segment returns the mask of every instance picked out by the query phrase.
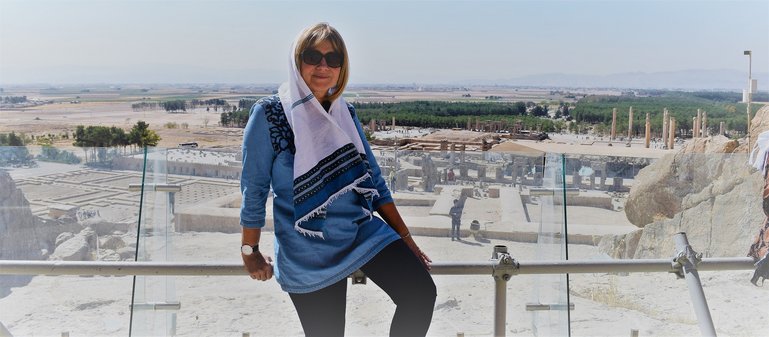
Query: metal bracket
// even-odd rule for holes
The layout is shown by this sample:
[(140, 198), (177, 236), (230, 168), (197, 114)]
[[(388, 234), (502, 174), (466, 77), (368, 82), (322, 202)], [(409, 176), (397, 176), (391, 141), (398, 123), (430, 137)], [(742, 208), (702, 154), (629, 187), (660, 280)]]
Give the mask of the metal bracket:
[(671, 272), (676, 275), (678, 279), (684, 278), (684, 266), (691, 265), (696, 267), (702, 260), (703, 253), (696, 253), (690, 245), (686, 245), (682, 250), (678, 251), (676, 255), (672, 260), (671, 265), (675, 271)]
[(367, 277), (364, 272), (359, 269), (358, 269), (350, 275), (352, 285), (360, 284), (364, 284), (364, 286), (367, 282)]
[[(527, 303), (525, 307), (525, 311), (545, 311), (556, 310), (565, 311), (567, 306), (564, 304), (553, 304), (531, 303)], [(570, 310), (574, 310), (575, 306), (574, 303), (569, 303), (568, 308)]]
[(496, 260), (498, 263), (493, 266), (492, 276), (497, 280), (509, 281), (514, 274), (519, 269), (520, 265), (515, 259), (511, 257), (507, 250), (507, 246), (495, 246), (494, 251), (492, 255), (492, 260)]
[(175, 311), (180, 310), (181, 306), (180, 302), (158, 302), (136, 303), (133, 304), (133, 310), (150, 310), (157, 311), (161, 310), (168, 311)]

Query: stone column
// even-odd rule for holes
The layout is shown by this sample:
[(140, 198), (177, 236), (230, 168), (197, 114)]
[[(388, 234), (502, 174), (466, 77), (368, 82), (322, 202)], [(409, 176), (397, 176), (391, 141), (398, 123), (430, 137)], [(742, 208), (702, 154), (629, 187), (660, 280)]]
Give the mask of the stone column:
[(405, 169), (400, 171), (396, 172), (396, 181), (395, 185), (397, 190), (407, 190), (409, 186), (408, 185), (408, 173)]
[(453, 168), (456, 158), (456, 144), (452, 142), (453, 143), (450, 143), (449, 165), (449, 168)]
[(539, 170), (537, 170), (534, 176), (534, 180), (533, 184), (536, 186), (538, 186), (542, 185), (543, 181), (543, 173)]
[(669, 113), (667, 109), (668, 108), (664, 108), (663, 113), (662, 135), (661, 139), (663, 144), (664, 144), (663, 148), (667, 148), (668, 131), (669, 117)]
[(703, 113), (701, 128), (702, 130), (702, 137), (708, 137), (709, 135), (707, 125), (707, 113), (705, 110)]
[(697, 113), (696, 120), (693, 126), (694, 130), (694, 133), (693, 138), (700, 138), (701, 136), (701, 131), (702, 115), (702, 111), (701, 109), (697, 109)]
[(698, 123), (696, 115), (695, 117), (692, 117), (692, 138), (698, 138)]
[(467, 130), (471, 130), (472, 126), (471, 125), (471, 117), (468, 117), (466, 128)]
[(477, 171), (478, 181), (483, 181), (483, 180), (486, 176), (486, 166), (482, 165), (479, 165)]
[(372, 133), (376, 131), (376, 120), (374, 119), (372, 119), (369, 124), (369, 128)]
[(612, 191), (621, 191), (623, 188), (623, 182), (625, 180), (621, 177), (615, 176), (613, 179)]
[(633, 109), (631, 106), (629, 109), (628, 134), (627, 132), (628, 140), (629, 142), (632, 138), (633, 119)]
[(525, 178), (525, 176), (523, 176), (523, 169), (525, 166), (525, 162), (523, 158), (519, 157), (515, 157), (513, 160), (513, 164), (512, 175), (511, 173), (513, 183), (516, 183), (519, 176), (521, 177), (522, 183)]
[(466, 166), (467, 165), (461, 164), (459, 168), (460, 177), (464, 179), (467, 179), (468, 177), (468, 170)]
[(668, 149), (674, 149), (675, 135), (676, 126), (676, 122), (675, 118), (671, 117), (670, 119), (668, 137), (669, 135), (668, 142)]
[(616, 126), (617, 112), (617, 108), (613, 108), (613, 117), (612, 121), (611, 132), (610, 141), (613, 141), (616, 137)]
[(573, 187), (577, 188), (581, 188), (582, 182), (582, 177), (578, 172), (574, 172), (572, 176), (573, 183)]
[(607, 165), (605, 162), (601, 164), (601, 172), (600, 185), (599, 189), (602, 190), (604, 190), (607, 177)]
[(505, 167), (503, 166), (499, 166), (496, 168), (495, 175), (495, 181), (498, 182), (502, 182), (504, 181), (504, 177)]
[(725, 124), (724, 122), (720, 122), (719, 127), (719, 135), (724, 135), (725, 133)]
[(650, 118), (650, 114), (648, 113), (646, 114), (645, 129), (645, 148), (649, 148), (650, 146), (651, 129)]
[(476, 121), (475, 126), (476, 131), (480, 131), (480, 122), (478, 117), (476, 117)]
[(395, 117), (392, 117), (392, 123), (391, 130), (395, 130), (396, 123), (395, 121)]

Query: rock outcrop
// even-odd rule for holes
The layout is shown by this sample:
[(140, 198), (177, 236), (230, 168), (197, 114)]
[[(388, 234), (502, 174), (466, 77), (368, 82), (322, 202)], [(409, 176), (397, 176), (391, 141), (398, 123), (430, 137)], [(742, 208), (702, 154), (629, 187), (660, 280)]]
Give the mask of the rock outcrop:
[[(73, 214), (63, 216), (57, 219), (46, 219), (35, 216), (30, 209), (29, 203), (8, 172), (0, 169), (0, 260), (42, 260), (46, 259), (75, 261), (92, 260), (96, 258), (111, 259), (133, 259), (136, 250), (125, 243), (121, 236), (134, 225), (122, 223), (111, 223), (99, 218), (91, 218), (79, 223)], [(32, 277), (26, 276), (0, 276), (0, 297), (7, 295), (9, 287), (26, 285)], [(105, 247), (98, 247), (97, 239), (104, 238)]]
[[(69, 226), (60, 226), (59, 222), (42, 220), (32, 214), (28, 201), (16, 186), (8, 171), (0, 170), (0, 259), (7, 260), (41, 260), (47, 258), (52, 251), (57, 237), (60, 233), (68, 231)], [(25, 285), (32, 278), (28, 276), (0, 276), (0, 297), (7, 295), (10, 287)]]
[[(670, 257), (675, 253), (673, 235), (678, 232), (685, 232), (694, 249), (706, 256), (744, 256), (764, 216), (761, 203), (761, 192), (763, 181), (761, 174), (747, 164), (746, 146), (740, 142), (721, 136), (692, 140), (675, 154), (667, 156), (640, 170), (625, 206), (627, 218), (642, 230), (624, 235), (604, 237), (599, 244), (602, 251), (616, 258), (659, 258)], [(751, 128), (752, 134), (757, 134), (769, 128), (769, 114), (769, 106), (761, 109), (754, 120), (754, 125), (762, 125), (764, 128)]]
[(54, 249), (57, 237), (64, 232), (80, 232), (81, 226), (73, 221), (60, 221), (40, 218), (33, 215), (28, 202), (21, 190), (16, 187), (15, 183), (7, 171), (0, 171), (0, 259), (15, 260), (38, 260), (45, 259)]
[[(694, 139), (685, 145), (678, 153), (664, 157), (640, 171), (635, 178), (636, 181), (629, 194), (625, 208), (628, 220), (639, 228), (656, 221), (672, 218), (684, 209), (683, 201), (690, 195), (708, 191), (714, 183), (723, 191), (731, 190), (734, 186), (742, 183), (743, 178), (751, 173), (750, 168), (746, 165), (747, 157), (743, 154), (730, 154), (737, 146), (737, 141), (730, 140), (723, 136), (717, 136), (708, 138)], [(724, 174), (725, 169), (730, 174)], [(705, 198), (710, 194), (705, 193)]]
[(96, 249), (96, 242), (97, 238), (94, 231), (88, 228), (84, 228), (81, 232), (62, 242), (55, 248), (55, 250), (49, 259), (52, 260), (77, 261), (86, 261), (94, 259), (93, 253)]

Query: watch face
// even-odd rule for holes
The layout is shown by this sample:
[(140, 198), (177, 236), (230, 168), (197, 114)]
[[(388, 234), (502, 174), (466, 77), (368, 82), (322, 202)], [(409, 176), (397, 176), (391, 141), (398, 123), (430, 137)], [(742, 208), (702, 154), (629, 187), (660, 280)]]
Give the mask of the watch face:
[(253, 254), (253, 247), (249, 245), (245, 244), (241, 246), (241, 250), (242, 254), (246, 255), (250, 255)]

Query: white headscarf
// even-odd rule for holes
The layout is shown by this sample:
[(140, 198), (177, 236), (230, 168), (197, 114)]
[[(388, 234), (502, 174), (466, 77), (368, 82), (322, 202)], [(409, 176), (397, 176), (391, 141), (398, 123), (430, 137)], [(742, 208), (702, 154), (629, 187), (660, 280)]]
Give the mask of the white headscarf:
[(761, 170), (764, 175), (766, 174), (766, 167), (767, 153), (769, 153), (769, 131), (763, 131), (758, 137), (753, 148), (750, 153), (749, 164), (755, 167), (756, 169)]
[[(344, 193), (354, 190), (369, 197), (378, 193), (371, 182), (370, 170), (362, 140), (347, 104), (341, 96), (332, 102), (328, 113), (321, 105), (303, 79), (296, 63), (294, 54), (298, 42), (298, 38), (292, 45), (289, 55), (289, 81), (281, 85), (278, 93), (288, 122), (293, 132), (296, 151), (294, 162), (294, 183), (295, 229), (303, 234), (323, 238), (323, 219), (318, 219), (318, 215), (323, 215), (327, 206), (335, 199)], [(370, 204), (367, 211), (370, 215)]]

